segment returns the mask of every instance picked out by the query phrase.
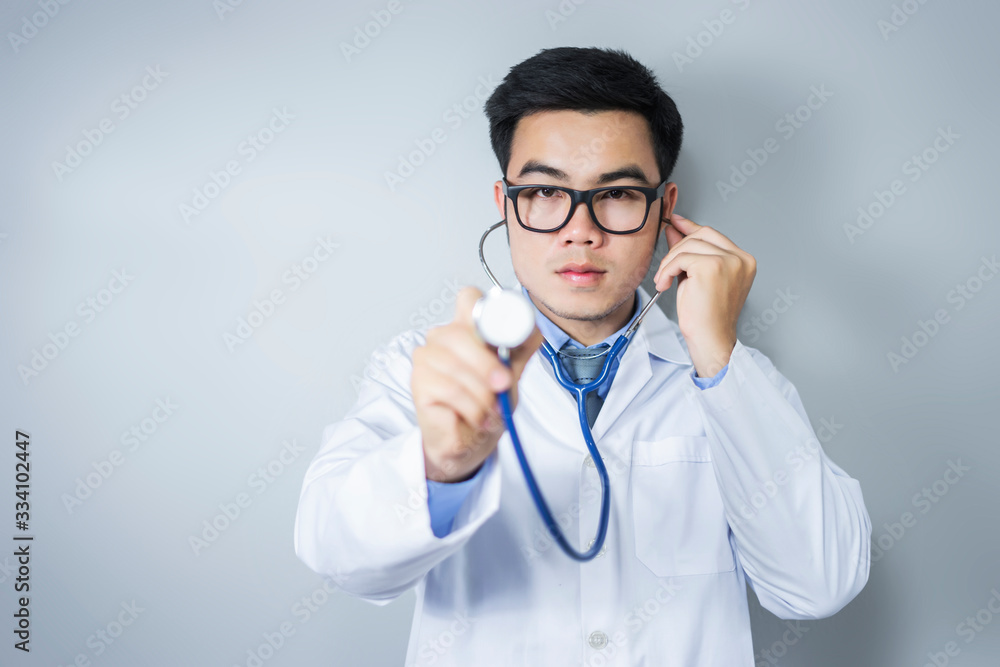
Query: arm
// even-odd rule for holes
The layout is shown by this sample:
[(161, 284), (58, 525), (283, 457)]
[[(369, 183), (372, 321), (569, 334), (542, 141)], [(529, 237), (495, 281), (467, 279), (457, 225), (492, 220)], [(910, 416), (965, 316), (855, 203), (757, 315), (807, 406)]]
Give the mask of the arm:
[(295, 548), (297, 556), (316, 572), (332, 576), (344, 591), (383, 605), (414, 586), (431, 568), (461, 548), (474, 532), (499, 509), (500, 478), (495, 451), (486, 459), (479, 474), (482, 483), (474, 485), (456, 518), (452, 532), (439, 539), (432, 531), (421, 433), (418, 427), (410, 387), (412, 351), (424, 341), (410, 331), (398, 337), (372, 358), (389, 359), (383, 371), (370, 362), (366, 376), (375, 378), (363, 384), (357, 401), (344, 419), (325, 428), (322, 445), (306, 472), (295, 521)]
[(716, 386), (700, 391), (692, 387), (688, 394), (704, 418), (718, 484), (737, 549), (737, 557), (762, 605), (783, 619), (822, 618), (836, 613), (858, 594), (868, 580), (871, 527), (859, 484), (827, 457), (814, 433), (795, 387), (775, 367), (764, 354), (737, 341), (725, 378)]

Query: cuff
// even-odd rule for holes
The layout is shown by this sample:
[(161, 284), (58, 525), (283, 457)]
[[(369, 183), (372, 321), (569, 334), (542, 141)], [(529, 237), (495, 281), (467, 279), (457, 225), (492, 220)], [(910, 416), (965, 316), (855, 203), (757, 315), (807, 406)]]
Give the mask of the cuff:
[(710, 378), (702, 378), (697, 376), (697, 371), (692, 368), (691, 377), (695, 385), (704, 390), (715, 386), (720, 383), (726, 374), (729, 364), (727, 363), (717, 374)]
[(451, 532), (454, 519), (463, 502), (476, 484), (485, 476), (484, 472), (486, 467), (484, 463), (473, 477), (463, 481), (454, 483), (447, 483), (427, 480), (428, 493), (427, 498), (432, 530), (435, 536), (439, 538), (446, 536)]
[(693, 386), (686, 387), (685, 392), (691, 399), (705, 406), (704, 400), (716, 411), (724, 411), (733, 407), (740, 399), (742, 385), (747, 381), (747, 372), (752, 373), (757, 366), (748, 349), (738, 339), (726, 367), (713, 378), (701, 379), (704, 383), (699, 383), (699, 378), (694, 378), (695, 372), (691, 374)]

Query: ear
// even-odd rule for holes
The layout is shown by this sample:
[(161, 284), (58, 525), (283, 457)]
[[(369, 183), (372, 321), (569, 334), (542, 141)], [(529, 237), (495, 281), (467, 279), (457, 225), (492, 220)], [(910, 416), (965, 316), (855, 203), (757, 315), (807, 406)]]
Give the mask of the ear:
[(678, 189), (676, 183), (670, 181), (667, 185), (662, 201), (661, 208), (660, 233), (664, 233), (666, 228), (666, 223), (670, 222), (673, 210), (676, 204)]
[(503, 193), (502, 184), (502, 180), (497, 180), (494, 185), (494, 196), (497, 209), (502, 218), (506, 218), (506, 198)]

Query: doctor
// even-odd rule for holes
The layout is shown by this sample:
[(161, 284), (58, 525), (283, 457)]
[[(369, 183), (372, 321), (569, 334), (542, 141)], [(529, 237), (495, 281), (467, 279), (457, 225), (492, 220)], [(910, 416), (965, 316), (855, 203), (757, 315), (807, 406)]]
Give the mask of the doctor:
[[(304, 479), (295, 525), (295, 552), (312, 570), (331, 576), (343, 591), (381, 605), (415, 587), (417, 599), (406, 665), (623, 665), (754, 666), (745, 584), (749, 582), (762, 605), (783, 619), (819, 619), (836, 613), (859, 593), (868, 579), (871, 526), (859, 485), (824, 454), (795, 387), (762, 354), (738, 341), (736, 323), (756, 273), (756, 260), (718, 231), (675, 214), (677, 186), (668, 180), (681, 145), (682, 123), (676, 108), (649, 70), (619, 50), (561, 48), (545, 50), (514, 67), (486, 104), (492, 143), (506, 180), (494, 184), (495, 201), (506, 225), (518, 286), (537, 308), (537, 328), (506, 369), (476, 333), (470, 313), (480, 291), (466, 287), (457, 298), (454, 319), (435, 328), (402, 332), (382, 351), (392, 362), (363, 386), (357, 402), (342, 420), (329, 426)], [(580, 432), (575, 400), (556, 382), (551, 364), (537, 351), (543, 337), (567, 356), (591, 356), (616, 340), (650, 297), (639, 285), (648, 272), (661, 233), (670, 248), (654, 274), (658, 291), (676, 285), (677, 325), (654, 306), (587, 412), (610, 476), (611, 518), (603, 554), (585, 564), (571, 560), (556, 545), (536, 512), (499, 416), (495, 392), (511, 388), (520, 438), (547, 501), (568, 538), (580, 549), (596, 534), (601, 486)], [(600, 199), (633, 196), (637, 191), (601, 191), (591, 202), (570, 206), (566, 188), (580, 191), (612, 186), (655, 188), (666, 182), (662, 197), (647, 197), (644, 221), (613, 220)], [(540, 230), (523, 194), (565, 211), (562, 227)], [(550, 186), (510, 192), (517, 185)]]

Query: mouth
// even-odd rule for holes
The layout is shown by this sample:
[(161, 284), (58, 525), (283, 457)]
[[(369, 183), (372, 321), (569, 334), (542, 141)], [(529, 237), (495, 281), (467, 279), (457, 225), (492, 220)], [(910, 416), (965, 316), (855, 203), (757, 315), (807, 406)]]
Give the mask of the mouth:
[(591, 264), (587, 263), (568, 263), (559, 269), (557, 273), (563, 279), (571, 284), (581, 286), (592, 286), (598, 284), (606, 272)]

